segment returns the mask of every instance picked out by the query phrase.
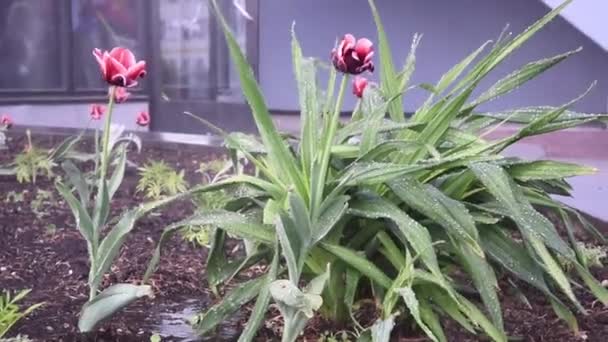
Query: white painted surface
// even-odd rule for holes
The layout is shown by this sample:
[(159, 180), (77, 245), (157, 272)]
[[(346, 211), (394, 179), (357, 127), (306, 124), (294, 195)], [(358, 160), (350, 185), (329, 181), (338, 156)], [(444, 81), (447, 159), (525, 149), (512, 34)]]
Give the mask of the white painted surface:
[[(604, 50), (608, 51), (608, 22), (606, 19), (608, 15), (608, 1), (604, 0), (574, 0), (571, 4), (566, 7), (562, 13), (562, 16), (601, 46)], [(563, 3), (563, 0), (542, 0), (548, 5), (554, 8)]]
[[(90, 112), (91, 104), (83, 103), (74, 103), (70, 104), (36, 105), (35, 104), (11, 105), (0, 106), (0, 113), (5, 114), (9, 114), (13, 119), (15, 125), (21, 124), (31, 126), (58, 127), (76, 128), (93, 127), (102, 127), (104, 120), (96, 121), (90, 120)], [(148, 129), (137, 126), (135, 122), (137, 114), (141, 111), (149, 111), (148, 102), (129, 102), (116, 105), (113, 114), (113, 122), (123, 125), (129, 130), (136, 130), (147, 131)]]

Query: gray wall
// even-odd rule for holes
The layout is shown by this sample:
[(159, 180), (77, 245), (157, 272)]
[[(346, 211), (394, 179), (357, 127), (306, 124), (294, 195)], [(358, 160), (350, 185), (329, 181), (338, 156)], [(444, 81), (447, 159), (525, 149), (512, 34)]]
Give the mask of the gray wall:
[[(495, 39), (506, 23), (511, 23), (511, 31), (518, 33), (549, 11), (548, 7), (538, 0), (376, 0), (391, 44), (396, 62), (401, 65), (409, 49), (411, 38), (416, 31), (425, 35), (417, 52), (418, 60), (413, 82), (436, 82), (445, 71), (488, 39)], [(289, 40), (291, 23), (296, 21), (296, 30), (306, 55), (329, 59), (329, 53), (336, 38), (347, 32), (360, 36), (366, 36), (375, 41), (375, 27), (366, 0), (260, 0), (260, 81), (271, 108), (281, 110), (296, 110), (298, 104), (292, 75)], [(481, 85), (486, 87), (499, 78), (526, 62), (550, 56), (583, 46), (584, 50), (506, 97), (484, 106), (480, 110), (496, 110), (531, 105), (559, 105), (577, 96), (594, 80), (599, 81), (595, 90), (574, 107), (579, 110), (590, 112), (606, 112), (608, 99), (608, 53), (582, 34), (564, 19), (558, 18), (546, 27), (495, 71), (492, 79)], [(405, 97), (405, 109), (411, 111), (421, 104), (426, 95), (417, 89)], [(354, 102), (352, 96), (347, 96), (347, 105), (351, 108)], [(380, 76), (377, 71), (371, 78), (376, 79)]]

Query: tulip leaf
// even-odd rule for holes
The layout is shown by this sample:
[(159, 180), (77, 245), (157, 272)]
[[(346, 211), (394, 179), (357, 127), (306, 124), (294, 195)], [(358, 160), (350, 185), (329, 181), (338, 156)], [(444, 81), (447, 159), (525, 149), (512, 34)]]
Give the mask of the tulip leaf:
[(114, 284), (106, 289), (90, 301), (85, 304), (81, 312), (78, 323), (78, 327), (81, 332), (91, 332), (99, 323), (108, 318), (113, 314), (134, 301), (145, 296), (152, 296), (152, 290), (150, 286), (146, 285), (118, 284)]
[(229, 50), (231, 58), (237, 70), (243, 92), (252, 111), (257, 127), (265, 146), (268, 150), (271, 162), (276, 175), (284, 178), (285, 174), (301, 195), (307, 197), (308, 193), (307, 188), (303, 180), (302, 175), (296, 166), (296, 161), (284, 143), (275, 126), (260, 89), (253, 72), (245, 56), (218, 7), (216, 0), (212, 0), (211, 4), (215, 14), (221, 25)]

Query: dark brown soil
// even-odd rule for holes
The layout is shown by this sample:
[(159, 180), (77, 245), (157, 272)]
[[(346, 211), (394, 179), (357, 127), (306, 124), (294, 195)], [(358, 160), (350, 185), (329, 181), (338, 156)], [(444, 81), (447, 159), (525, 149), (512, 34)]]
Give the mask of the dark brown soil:
[[(86, 335), (78, 333), (76, 327), (79, 310), (87, 298), (88, 289), (86, 285), (88, 262), (85, 243), (74, 226), (74, 219), (54, 189), (52, 181), (40, 178), (36, 185), (17, 183), (14, 177), (0, 176), (0, 290), (33, 289), (22, 302), (23, 306), (41, 302), (45, 305), (20, 322), (11, 330), (10, 335), (22, 334), (39, 341), (149, 341), (151, 335), (171, 323), (171, 319), (178, 321), (209, 306), (215, 300), (206, 287), (204, 265), (207, 251), (175, 236), (164, 250), (159, 269), (152, 278), (156, 298), (141, 300), (130, 306), (101, 326), (98, 332)], [(531, 341), (605, 341), (608, 334), (608, 310), (581, 289), (578, 294), (584, 307), (588, 308), (588, 315), (579, 317), (580, 332), (577, 337), (553, 312), (549, 303), (536, 291), (520, 283), (518, 285), (531, 304), (531, 309), (509, 290), (510, 286), (501, 280), (501, 299), (507, 331), (514, 340)], [(142, 277), (156, 242), (165, 226), (188, 215), (194, 209), (190, 202), (183, 200), (139, 221), (124, 245), (121, 253), (104, 282), (104, 286), (117, 282), (137, 283)], [(163, 160), (176, 168), (185, 170), (187, 179), (192, 185), (200, 181), (200, 175), (195, 173), (201, 161), (217, 158), (222, 154), (221, 149), (145, 142), (142, 154), (130, 153), (130, 160), (140, 165), (149, 159)], [(138, 179), (136, 170), (130, 168), (112, 206), (113, 214), (119, 214), (124, 208), (133, 207), (145, 199), (134, 190)], [(336, 333), (349, 327), (336, 327), (320, 318), (314, 318), (307, 327), (304, 340), (316, 341), (326, 332)], [(218, 335), (206, 340), (236, 340), (240, 325), (246, 318), (250, 308), (245, 308), (243, 312), (227, 322)], [(279, 340), (280, 314), (272, 309), (259, 335), (259, 341)], [(450, 341), (478, 341), (486, 339), (468, 333), (452, 322), (444, 320), (446, 334)], [(15, 136), (9, 142), (9, 150), (0, 150), (0, 165), (6, 164), (24, 147), (25, 139)], [(423, 341), (422, 334), (403, 323), (395, 332), (394, 341)], [(54, 197), (37, 210), (39, 219), (33, 211), (32, 204), (38, 189), (52, 191)], [(366, 322), (375, 314), (373, 305), (364, 305), (358, 314)], [(48, 147), (59, 142), (59, 138), (44, 137), (37, 140), (37, 144)], [(608, 267), (592, 270), (599, 280), (608, 279)], [(193, 337), (176, 332), (173, 338), (163, 338), (163, 342), (182, 340)], [(10, 192), (25, 195), (22, 201), (5, 200)], [(177, 327), (188, 326), (183, 322), (177, 322)]]

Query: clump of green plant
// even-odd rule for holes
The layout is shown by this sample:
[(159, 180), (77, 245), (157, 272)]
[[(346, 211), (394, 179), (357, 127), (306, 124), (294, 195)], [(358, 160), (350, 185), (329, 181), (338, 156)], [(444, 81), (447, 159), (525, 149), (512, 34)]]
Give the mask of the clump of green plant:
[[(221, 159), (217, 159), (206, 162), (200, 163), (197, 173), (201, 174), (202, 178), (202, 183), (207, 185), (217, 183), (227, 176), (233, 165), (229, 160)], [(193, 194), (192, 199), (196, 206), (198, 211), (223, 209), (230, 201), (233, 197), (226, 190), (222, 189), (212, 192), (201, 192)], [(213, 234), (213, 225), (203, 224), (205, 225), (189, 225), (184, 227), (180, 232), (183, 238), (188, 242), (195, 243), (200, 246), (208, 246), (210, 242), (210, 238)]]
[(24, 310), (20, 309), (17, 303), (23, 299), (32, 290), (23, 290), (12, 296), (9, 291), (3, 291), (0, 297), (0, 338), (4, 337), (5, 335), (15, 323), (43, 305), (42, 303), (32, 305)]
[(30, 132), (28, 129), (27, 134), (28, 143), (24, 151), (16, 156), (14, 161), (17, 180), (20, 183), (28, 182), (36, 183), (36, 179), (38, 175), (43, 175), (50, 179), (53, 177), (53, 173), (52, 169), (56, 166), (53, 160), (51, 160), (46, 152), (33, 145)]
[(184, 170), (177, 172), (162, 160), (160, 161), (150, 161), (142, 167), (138, 169), (140, 177), (136, 190), (139, 192), (143, 192), (147, 198), (154, 199), (159, 199), (165, 196), (170, 196), (185, 191), (187, 187), (187, 183), (184, 178)]
[[(213, 0), (213, 5), (261, 138), (225, 132), (201, 119), (222, 136), (233, 155), (240, 152), (256, 169), (253, 175), (237, 171), (221, 181), (198, 186), (188, 191), (192, 194), (225, 190), (232, 197), (222, 209), (202, 210), (165, 228), (143, 280), (147, 282), (158, 262), (162, 245), (170, 235), (188, 225), (209, 225), (214, 227), (207, 263), (208, 283), (213, 288), (227, 284), (253, 266), (264, 271), (232, 288), (217, 304), (195, 317), (193, 325), (202, 334), (208, 333), (247, 302), (256, 301), (239, 341), (252, 341), (261, 324), (272, 300), (283, 317), (282, 341), (294, 342), (315, 313), (342, 324), (352, 320), (358, 340), (388, 342), (397, 319), (409, 319), (432, 341), (447, 341), (440, 317), (449, 317), (472, 333), (482, 333), (495, 341), (507, 341), (500, 300), (497, 272), (521, 280), (538, 289), (551, 303), (556, 314), (577, 332), (579, 323), (567, 303), (580, 312), (586, 312), (570, 285), (574, 281), (558, 260), (560, 256), (568, 260), (588, 291), (608, 306), (608, 292), (590, 273), (570, 229), (567, 239), (559, 235), (555, 225), (536, 209), (559, 213), (569, 228), (569, 217), (575, 217), (601, 245), (608, 241), (575, 210), (550, 196), (571, 192), (564, 178), (597, 172), (594, 168), (550, 160), (530, 161), (501, 155), (504, 149), (522, 139), (608, 118), (569, 110), (584, 94), (558, 107), (523, 108), (496, 113), (478, 113), (475, 108), (508, 93), (575, 54), (579, 49), (527, 64), (500, 79), (486, 91), (476, 91), (481, 82), (508, 57), (551, 20), (571, 1), (565, 2), (518, 35), (502, 34), (494, 44), (487, 42), (449, 70), (434, 85), (424, 84), (429, 97), (410, 119), (405, 117), (402, 105), (413, 72), (420, 35), (415, 36), (403, 69), (396, 69), (379, 14), (373, 0), (368, 0), (378, 33), (381, 84), (354, 79), (354, 91), (362, 96), (350, 121), (341, 127), (339, 118), (350, 75), (373, 70), (371, 41), (346, 35), (332, 53), (333, 64), (325, 90), (318, 82), (315, 59), (305, 58), (294, 31), (292, 35), (293, 66), (301, 107), (301, 130), (299, 138), (283, 136), (277, 130), (245, 56)], [(370, 326), (361, 326), (352, 311), (355, 303), (365, 299), (378, 304), (379, 318)], [(489, 141), (484, 134), (508, 121), (520, 122), (520, 129), (511, 136)], [(240, 238), (247, 248), (245, 255), (229, 258), (225, 253), (227, 235)], [(472, 284), (476, 294), (461, 290)]]
[(31, 133), (28, 129), (26, 132), (28, 142), (23, 151), (16, 156), (12, 163), (5, 166), (0, 167), (0, 174), (5, 175), (15, 175), (19, 183), (29, 182), (36, 183), (37, 177), (42, 176), (51, 179), (55, 177), (54, 168), (62, 162), (66, 160), (88, 160), (93, 156), (75, 151), (75, 146), (82, 136), (82, 133), (76, 136), (72, 136), (68, 137), (55, 147), (49, 150), (40, 148), (34, 145), (31, 138)]
[[(603, 261), (608, 255), (608, 247), (603, 245), (600, 246), (596, 245), (589, 245), (582, 242), (577, 242), (575, 247), (582, 264), (587, 266), (591, 268), (596, 267), (603, 267)], [(558, 256), (558, 260), (562, 266), (565, 270), (570, 271), (574, 270), (574, 263), (568, 259)]]

